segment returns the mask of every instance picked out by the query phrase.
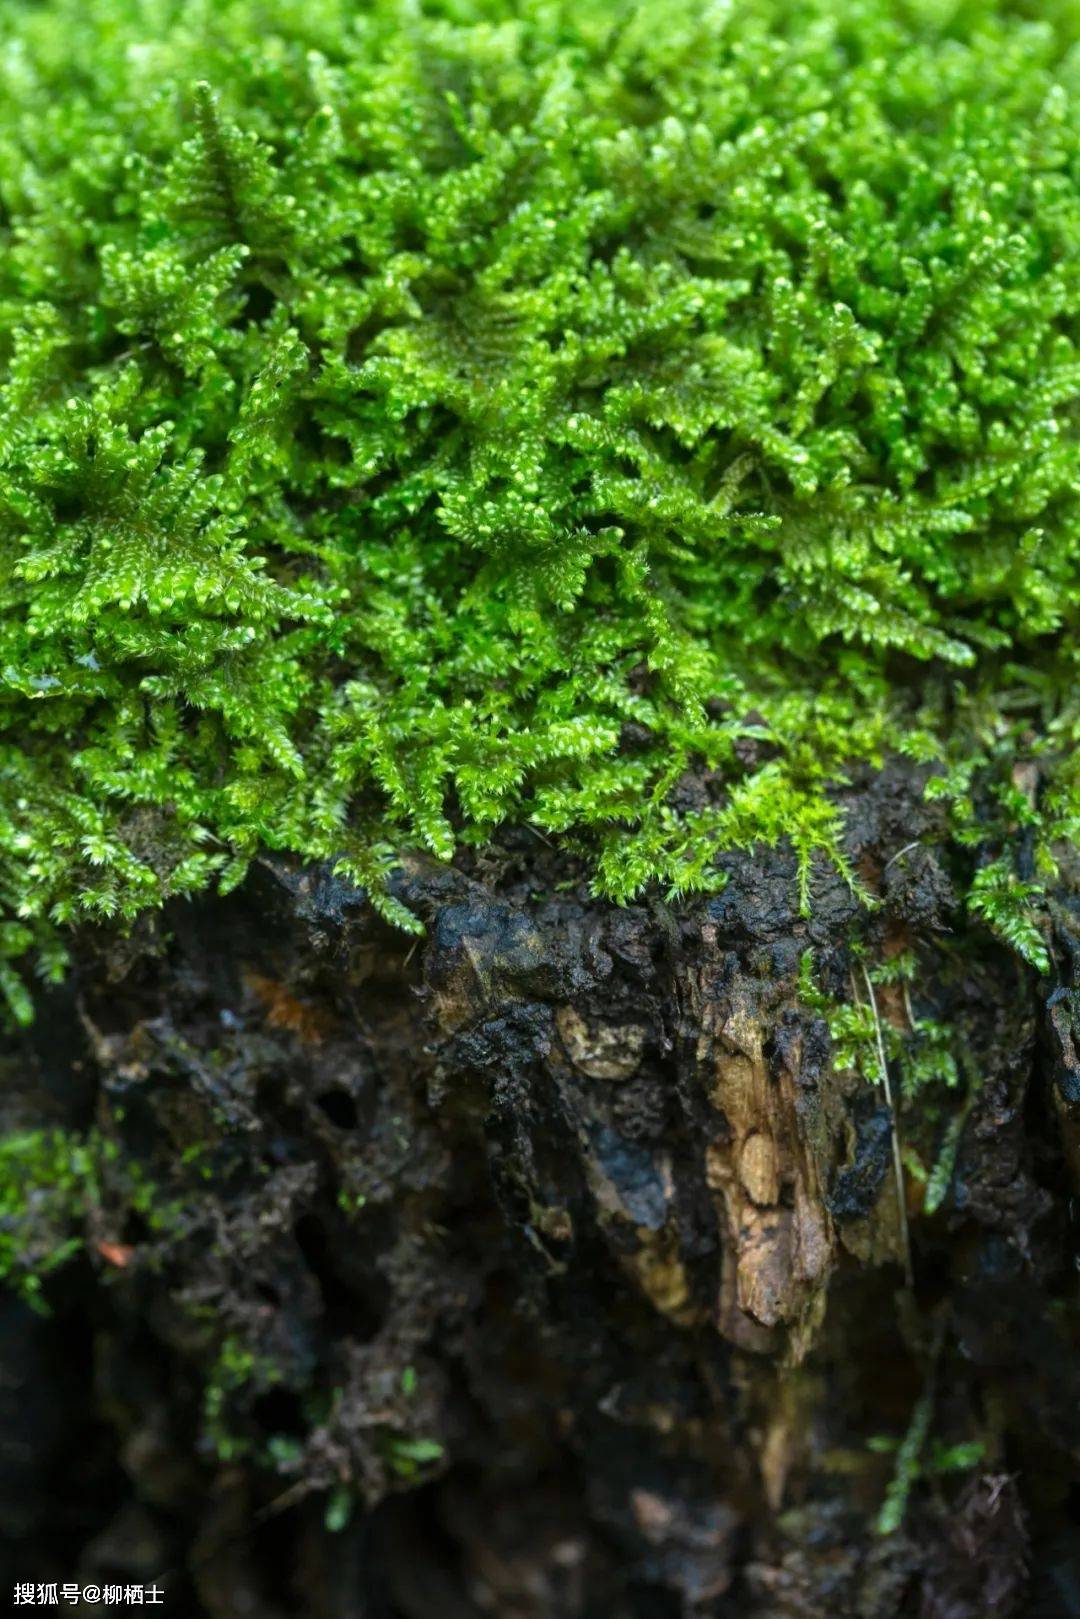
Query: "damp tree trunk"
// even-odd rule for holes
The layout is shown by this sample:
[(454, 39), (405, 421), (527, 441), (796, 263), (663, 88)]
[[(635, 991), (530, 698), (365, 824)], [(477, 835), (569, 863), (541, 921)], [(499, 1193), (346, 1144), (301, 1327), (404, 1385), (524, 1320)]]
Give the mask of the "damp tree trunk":
[[(14, 1578), (163, 1580), (174, 1612), (218, 1619), (662, 1619), (665, 1615), (959, 1619), (1080, 1612), (1076, 1271), (1068, 1223), (1080, 1141), (1069, 896), (1060, 895), (1056, 977), (1048, 983), (961, 916), (919, 782), (894, 769), (848, 794), (849, 852), (874, 908), (825, 867), (815, 870), (810, 916), (800, 915), (794, 858), (783, 849), (730, 856), (722, 894), (617, 908), (590, 898), (582, 869), (525, 830), (455, 868), (408, 863), (398, 892), (426, 923), (422, 940), (393, 932), (329, 873), (264, 860), (238, 894), (175, 908), (124, 940), (83, 939), (76, 972), (5, 1066), (8, 1124), (88, 1130), (107, 1147), (80, 1254), (48, 1283), (49, 1317), (8, 1299), (3, 1319), (5, 1444), (0, 1482)], [(903, 1075), (889, 1063), (905, 1166), (899, 1186), (889, 1098), (855, 1067), (841, 1068), (822, 1001), (867, 1007), (882, 1038), (929, 1017), (954, 1031), (959, 1086), (902, 1099)], [(918, 967), (902, 990), (866, 972), (906, 951)]]

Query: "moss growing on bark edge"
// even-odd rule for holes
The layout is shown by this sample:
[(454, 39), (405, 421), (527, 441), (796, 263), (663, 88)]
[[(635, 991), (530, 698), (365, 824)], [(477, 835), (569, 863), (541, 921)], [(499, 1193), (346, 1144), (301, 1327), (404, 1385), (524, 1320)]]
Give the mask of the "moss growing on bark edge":
[(5, 325), (0, 396), (0, 664), (4, 678), (1, 986), (17, 1019), (31, 1016), (21, 959), (62, 972), (64, 927), (81, 917), (129, 920), (173, 895), (236, 884), (260, 847), (333, 862), (399, 924), (419, 925), (386, 886), (397, 858), (412, 846), (443, 859), (516, 820), (589, 855), (598, 891), (622, 901), (656, 881), (669, 893), (720, 886), (719, 851), (790, 837), (807, 906), (814, 852), (844, 861), (834, 790), (851, 764), (901, 750), (938, 763), (933, 791), (950, 798), (955, 839), (976, 846), (974, 908), (1040, 967), (1042, 885), (1076, 828), (1074, 612), (1080, 554), (1075, 440), (1079, 218), (1075, 14), (997, 4), (896, 6), (883, 0), (538, 4), (205, 4), (49, 2), (8, 8), (0, 122), (0, 299)]

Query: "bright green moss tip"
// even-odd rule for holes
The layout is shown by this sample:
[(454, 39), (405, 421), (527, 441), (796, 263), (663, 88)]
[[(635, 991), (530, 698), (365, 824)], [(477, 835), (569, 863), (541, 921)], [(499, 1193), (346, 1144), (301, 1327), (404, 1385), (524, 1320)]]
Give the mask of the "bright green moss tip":
[[(1080, 555), (1077, 436), (1080, 210), (1076, 6), (927, 0), (368, 0), (8, 0), (0, 43), (0, 492), (4, 986), (18, 1016), (29, 1010), (12, 962), (36, 943), (49, 973), (61, 967), (56, 927), (82, 915), (128, 918), (169, 896), (236, 881), (259, 846), (336, 861), (402, 921), (385, 876), (408, 846), (446, 857), (506, 821), (525, 821), (592, 851), (599, 890), (623, 899), (658, 877), (669, 891), (712, 883), (718, 850), (790, 834), (805, 870), (815, 848), (837, 853), (838, 818), (826, 794), (849, 762), (900, 747), (945, 760), (961, 811), (972, 769), (1021, 732), (1058, 765), (1050, 831), (1073, 824), (1075, 622)], [(705, 766), (716, 791), (689, 811), (675, 784)]]

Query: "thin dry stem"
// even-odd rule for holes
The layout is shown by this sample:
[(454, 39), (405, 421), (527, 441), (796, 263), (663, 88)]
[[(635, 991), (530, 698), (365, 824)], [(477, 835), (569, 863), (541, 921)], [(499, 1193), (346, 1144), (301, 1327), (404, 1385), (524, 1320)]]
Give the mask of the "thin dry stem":
[(897, 1111), (893, 1100), (881, 1025), (873, 984), (865, 964), (862, 964), (862, 971), (868, 994), (873, 1021), (885, 1095), (890, 1114), (893, 1158), (898, 1210), (902, 1237), (905, 1277), (908, 1288), (913, 1287), (914, 1280), (909, 1228), (908, 1224)]

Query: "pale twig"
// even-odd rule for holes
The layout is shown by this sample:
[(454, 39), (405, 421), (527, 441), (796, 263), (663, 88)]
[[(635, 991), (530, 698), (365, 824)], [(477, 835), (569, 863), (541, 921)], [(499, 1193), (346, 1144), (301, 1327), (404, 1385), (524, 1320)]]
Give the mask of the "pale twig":
[(898, 1119), (892, 1095), (882, 1031), (872, 980), (864, 962), (862, 970), (868, 994), (873, 1021), (885, 1096), (890, 1114), (894, 1170), (903, 1249), (905, 1276), (907, 1286), (912, 1289), (914, 1281), (909, 1229), (907, 1215)]

